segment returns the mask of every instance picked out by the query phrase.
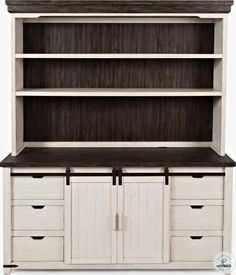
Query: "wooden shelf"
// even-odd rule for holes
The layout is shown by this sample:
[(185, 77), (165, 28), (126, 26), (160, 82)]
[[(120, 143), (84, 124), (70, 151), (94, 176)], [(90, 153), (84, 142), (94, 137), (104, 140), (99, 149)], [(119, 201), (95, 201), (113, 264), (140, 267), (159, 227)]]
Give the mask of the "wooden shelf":
[(25, 148), (17, 157), (9, 156), (3, 160), (0, 164), (1, 167), (231, 167), (235, 166), (235, 162), (226, 155), (222, 157), (220, 156), (210, 148)]
[(69, 96), (67, 97), (80, 96), (93, 97), (97, 96), (101, 97), (105, 96), (114, 97), (124, 96), (133, 97), (139, 96), (146, 97), (152, 96), (161, 97), (166, 97), (184, 96), (182, 97), (191, 96), (221, 96), (223, 92), (213, 89), (179, 89), (181, 88), (176, 89), (170, 88), (172, 89), (144, 89), (140, 88), (135, 89), (129, 88), (131, 89), (107, 88), (97, 88), (99, 89), (91, 88), (59, 88), (55, 89), (51, 88), (52, 89), (25, 89), (16, 91), (16, 96)]
[(223, 55), (221, 54), (15, 54), (16, 59), (222, 59)]

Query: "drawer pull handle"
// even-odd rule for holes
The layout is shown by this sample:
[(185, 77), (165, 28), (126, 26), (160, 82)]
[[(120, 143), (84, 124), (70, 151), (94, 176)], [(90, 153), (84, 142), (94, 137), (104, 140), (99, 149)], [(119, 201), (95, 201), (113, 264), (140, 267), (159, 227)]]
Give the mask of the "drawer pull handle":
[(32, 178), (36, 179), (40, 179), (44, 177), (43, 175), (32, 175)]
[(189, 237), (193, 240), (200, 240), (204, 237), (202, 236), (191, 236)]
[(37, 240), (41, 240), (45, 238), (44, 236), (31, 236), (32, 239)]
[(196, 174), (191, 176), (194, 178), (203, 178), (205, 176), (200, 174)]
[(42, 205), (32, 205), (32, 208), (35, 209), (42, 209), (46, 206)]
[(193, 209), (201, 209), (205, 206), (201, 205), (191, 205), (190, 207)]

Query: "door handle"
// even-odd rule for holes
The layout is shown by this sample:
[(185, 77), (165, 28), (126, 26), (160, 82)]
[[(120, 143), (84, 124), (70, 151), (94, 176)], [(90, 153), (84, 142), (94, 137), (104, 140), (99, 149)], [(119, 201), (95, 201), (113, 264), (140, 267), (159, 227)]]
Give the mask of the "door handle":
[(115, 231), (122, 231), (123, 229), (123, 216), (120, 212), (119, 214), (113, 214), (112, 217), (112, 230)]
[(117, 231), (118, 229), (118, 218), (119, 220), (118, 214), (113, 214), (112, 217), (112, 229), (113, 231)]
[(118, 215), (118, 231), (124, 230), (123, 229), (123, 216), (120, 212)]

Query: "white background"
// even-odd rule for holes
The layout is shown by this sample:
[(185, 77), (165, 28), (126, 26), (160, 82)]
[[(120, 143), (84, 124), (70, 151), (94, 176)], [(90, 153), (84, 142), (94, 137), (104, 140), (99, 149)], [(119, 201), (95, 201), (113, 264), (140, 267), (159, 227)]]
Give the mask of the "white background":
[[(10, 15), (8, 12), (3, 0), (0, 0), (0, 161), (11, 152), (11, 116), (10, 112), (11, 108), (10, 101), (10, 67), (11, 63), (10, 56)], [(228, 50), (228, 78), (227, 82), (228, 86), (227, 95), (227, 113), (226, 136), (226, 152), (236, 161), (236, 6), (234, 6), (229, 16)], [(183, 274), (183, 271), (128, 271), (129, 274), (146, 273), (164, 274), (166, 275), (173, 274), (171, 275)], [(34, 274), (40, 274), (42, 275), (49, 274), (53, 275), (59, 273), (55, 271), (26, 271), (14, 271), (13, 274), (25, 274), (29, 275)], [(2, 233), (2, 169), (0, 171), (0, 232)], [(198, 274), (202, 274), (206, 275), (210, 274), (214, 274), (214, 271), (204, 271), (204, 273), (197, 271), (186, 271), (185, 275)], [(2, 239), (2, 234), (0, 236), (0, 274), (2, 274)], [(235, 234), (233, 234), (233, 247), (232, 252), (236, 258), (236, 243)], [(80, 271), (80, 274), (84, 273), (89, 274), (98, 274), (105, 271)], [(74, 273), (78, 271), (60, 271), (61, 275)], [(233, 208), (235, 209), (236, 203), (236, 188), (234, 188), (234, 204)], [(236, 232), (236, 221), (233, 217), (233, 232)], [(127, 273), (127, 271), (115, 271), (119, 273)], [(235, 171), (234, 184), (236, 184), (236, 173)], [(106, 274), (110, 275), (112, 271), (106, 271)], [(236, 268), (233, 273), (236, 274)]]

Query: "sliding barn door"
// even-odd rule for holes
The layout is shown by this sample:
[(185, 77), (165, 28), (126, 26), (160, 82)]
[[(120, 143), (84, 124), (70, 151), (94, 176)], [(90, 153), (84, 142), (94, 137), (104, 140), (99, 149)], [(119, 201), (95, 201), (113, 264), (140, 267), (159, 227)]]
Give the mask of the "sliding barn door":
[(164, 263), (164, 243), (165, 239), (164, 226), (166, 223), (164, 220), (164, 202), (168, 197), (168, 190), (165, 190), (164, 180), (163, 177), (123, 177), (123, 185), (118, 187), (118, 203), (119, 223), (120, 230), (118, 234), (118, 259), (119, 263)]
[(71, 190), (71, 264), (104, 264), (115, 263), (117, 259), (117, 254), (116, 235), (117, 237), (116, 226), (117, 198), (117, 187), (112, 185), (111, 181), (111, 177), (80, 177), (72, 179)]

